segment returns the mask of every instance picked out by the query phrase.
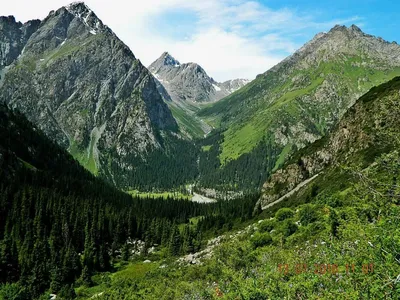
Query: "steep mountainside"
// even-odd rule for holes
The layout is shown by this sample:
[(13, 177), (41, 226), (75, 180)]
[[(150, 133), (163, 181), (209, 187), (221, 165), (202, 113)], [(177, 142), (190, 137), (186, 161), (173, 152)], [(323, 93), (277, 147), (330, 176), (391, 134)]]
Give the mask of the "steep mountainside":
[(324, 136), (339, 120), (356, 99), (373, 86), (384, 82), (400, 74), (400, 46), (364, 33), (356, 26), (346, 27), (337, 25), (327, 33), (321, 33), (292, 55), (238, 91), (200, 112), (199, 116), (213, 121), (216, 126), (221, 125), (221, 138), (218, 144), (220, 165), (229, 167), (231, 161), (239, 160), (246, 152), (250, 155), (259, 147), (267, 147), (269, 152), (267, 156), (270, 161), (267, 173), (283, 163), (287, 155)]
[[(363, 170), (372, 164), (377, 157), (385, 153), (398, 149), (400, 142), (399, 135), (400, 122), (399, 117), (400, 111), (400, 76), (388, 82), (372, 89), (358, 100), (348, 111), (340, 122), (330, 134), (301, 150), (287, 164), (272, 175), (269, 181), (264, 184), (261, 202), (264, 207), (276, 201), (302, 185), (302, 183), (313, 181), (316, 185), (322, 185), (321, 181), (332, 186), (346, 180), (333, 179), (338, 176), (346, 177), (340, 172), (350, 168)], [(365, 178), (359, 177), (360, 182)]]
[(180, 126), (184, 129), (189, 136), (196, 137), (201, 137), (206, 133), (211, 132), (211, 127), (195, 115), (195, 114), (203, 104), (217, 101), (246, 85), (250, 81), (243, 79), (239, 79), (229, 80), (223, 83), (216, 82), (213, 78), (209, 77), (203, 68), (195, 63), (188, 63), (182, 64), (167, 52), (164, 52), (158, 59), (149, 66), (149, 69), (157, 80), (158, 88), (160, 93), (164, 98), (171, 109)]
[(35, 20), (29, 21), (24, 24), (15, 21), (15, 18), (12, 16), (6, 17), (2, 16), (0, 19), (0, 72), (5, 67), (11, 64), (21, 53), (27, 41), (34, 31), (35, 32), (40, 24), (40, 20)]
[[(121, 187), (140, 187), (144, 182), (137, 174), (145, 161), (149, 165), (154, 162), (157, 166), (148, 165), (147, 169), (158, 168), (158, 160), (162, 157), (174, 170), (176, 147), (191, 147), (177, 135), (178, 127), (170, 111), (157, 90), (156, 84), (151, 74), (135, 57), (127, 46), (83, 3), (74, 3), (53, 12), (41, 22), (29, 39), (26, 27), (37, 22), (29, 22), (20, 29), (21, 35), (13, 34), (3, 26), (0, 37), (3, 43), (16, 38), (21, 43), (8, 62), (18, 58), (4, 70), (4, 78), (0, 86), (0, 100), (24, 113), (33, 123), (38, 125), (49, 137), (71, 152), (81, 163), (93, 173), (106, 177), (110, 181)], [(19, 28), (20, 24), (9, 18), (10, 28)], [(156, 181), (159, 174), (145, 175), (142, 175)], [(172, 182), (182, 184), (182, 178)], [(154, 186), (162, 184), (155, 182)], [(189, 162), (188, 168), (192, 168)]]

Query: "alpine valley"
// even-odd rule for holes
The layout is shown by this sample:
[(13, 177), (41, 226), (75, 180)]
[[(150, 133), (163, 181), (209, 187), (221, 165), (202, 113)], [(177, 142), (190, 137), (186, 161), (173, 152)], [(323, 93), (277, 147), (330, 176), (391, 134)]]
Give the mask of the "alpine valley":
[(359, 27), (337, 25), (328, 32), (320, 33), (294, 53), (253, 80), (239, 79), (217, 82), (197, 63), (181, 63), (166, 51), (147, 68), (102, 20), (84, 3), (76, 2), (50, 12), (46, 18), (20, 23), (12, 16), (0, 17), (0, 300), (59, 299), (400, 299), (400, 151), (400, 45), (365, 33)]

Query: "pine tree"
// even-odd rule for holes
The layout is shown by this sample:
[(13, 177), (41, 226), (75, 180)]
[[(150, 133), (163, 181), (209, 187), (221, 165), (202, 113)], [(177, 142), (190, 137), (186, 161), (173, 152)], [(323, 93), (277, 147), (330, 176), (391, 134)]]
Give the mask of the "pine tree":
[(175, 225), (174, 224), (171, 233), (169, 247), (169, 251), (172, 256), (176, 256), (180, 255), (181, 251), (181, 236), (178, 227)]

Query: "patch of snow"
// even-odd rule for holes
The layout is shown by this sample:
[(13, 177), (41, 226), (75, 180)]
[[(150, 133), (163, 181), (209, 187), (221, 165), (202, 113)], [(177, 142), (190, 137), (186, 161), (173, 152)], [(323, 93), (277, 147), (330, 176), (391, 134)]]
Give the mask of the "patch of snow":
[(61, 46), (63, 46), (67, 40), (66, 38), (60, 45)]
[(180, 65), (179, 64), (175, 64), (174, 67), (179, 67)]
[(214, 84), (212, 84), (215, 90), (217, 91), (221, 91), (221, 88)]
[(43, 57), (41, 60), (40, 58), (40, 61), (44, 61)]
[[(65, 7), (68, 11), (69, 12), (81, 20), (83, 24), (89, 28), (91, 34), (95, 35), (97, 34), (97, 30), (101, 28), (101, 24), (99, 20), (96, 20), (95, 28), (94, 28), (88, 24), (89, 17), (94, 14), (92, 10), (83, 2), (73, 2)], [(78, 5), (84, 5), (85, 10), (76, 10), (74, 7)]]

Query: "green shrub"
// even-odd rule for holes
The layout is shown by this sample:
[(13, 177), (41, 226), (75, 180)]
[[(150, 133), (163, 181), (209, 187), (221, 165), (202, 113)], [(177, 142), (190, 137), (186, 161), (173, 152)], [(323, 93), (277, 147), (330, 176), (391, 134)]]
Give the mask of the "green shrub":
[(313, 205), (309, 204), (307, 204), (302, 207), (299, 212), (299, 219), (301, 224), (303, 225), (307, 225), (314, 222), (318, 219), (318, 214), (315, 207)]
[(275, 217), (278, 221), (282, 221), (293, 217), (294, 215), (294, 211), (292, 209), (288, 208), (281, 208), (276, 212)]
[(282, 233), (287, 237), (291, 235), (297, 231), (298, 227), (293, 221), (292, 219), (287, 219), (282, 223), (281, 227)]
[(253, 247), (254, 248), (262, 247), (268, 245), (272, 243), (272, 238), (269, 233), (265, 232), (265, 233), (256, 232), (251, 238), (251, 240), (250, 240)]
[(71, 299), (75, 299), (77, 296), (74, 289), (72, 285), (65, 285), (60, 291), (58, 295), (61, 299), (66, 299), (70, 300)]
[(8, 284), (0, 285), (0, 299), (3, 300), (26, 300), (30, 298), (26, 292), (26, 289), (16, 283)]
[(264, 220), (263, 222), (259, 223), (258, 227), (260, 232), (269, 232), (274, 229), (275, 225), (276, 225), (276, 221), (274, 220)]

